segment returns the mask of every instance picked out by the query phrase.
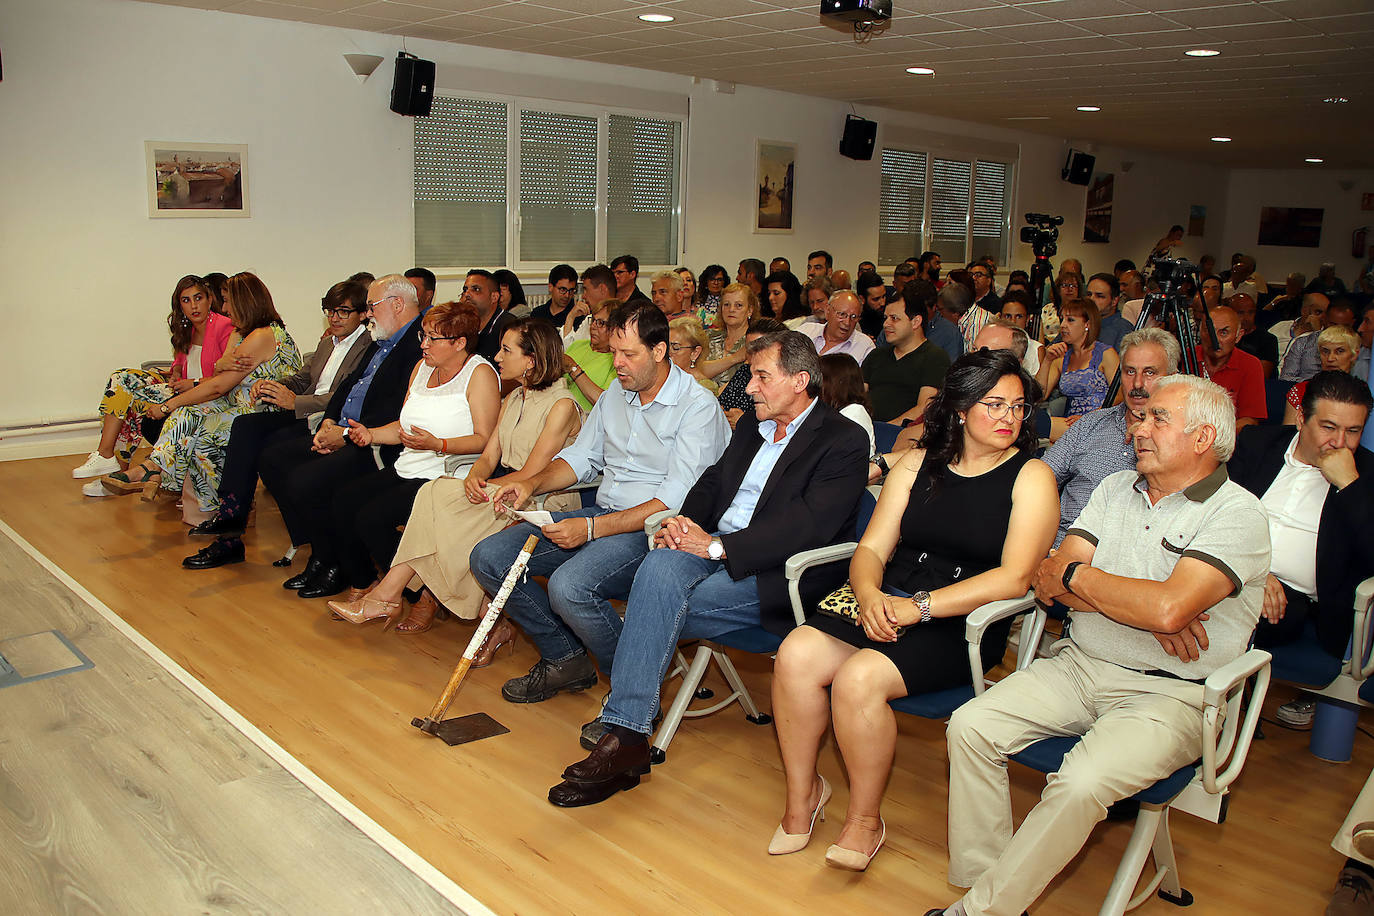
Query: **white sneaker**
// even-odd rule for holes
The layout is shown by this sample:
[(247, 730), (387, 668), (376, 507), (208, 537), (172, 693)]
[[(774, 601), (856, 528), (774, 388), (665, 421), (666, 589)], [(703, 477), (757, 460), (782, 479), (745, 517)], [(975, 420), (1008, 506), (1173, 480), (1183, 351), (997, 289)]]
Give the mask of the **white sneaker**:
[(1311, 729), (1315, 718), (1316, 704), (1314, 700), (1297, 699), (1281, 705), (1276, 711), (1275, 718), (1283, 725), (1293, 729), (1303, 730)]
[(72, 470), (72, 477), (76, 479), (99, 477), (122, 470), (121, 465), (115, 457), (105, 458), (97, 452), (92, 452), (83, 464)]
[(107, 489), (99, 479), (95, 479), (83, 485), (82, 491), (85, 496), (92, 497), (107, 497), (116, 495)]

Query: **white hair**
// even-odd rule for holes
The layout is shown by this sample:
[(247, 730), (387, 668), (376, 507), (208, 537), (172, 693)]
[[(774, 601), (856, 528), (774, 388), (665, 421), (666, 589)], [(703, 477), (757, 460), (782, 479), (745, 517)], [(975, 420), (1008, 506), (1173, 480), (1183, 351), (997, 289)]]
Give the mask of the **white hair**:
[(669, 281), (671, 288), (674, 293), (680, 293), (684, 288), (685, 284), (681, 275), (674, 270), (666, 270), (655, 274), (651, 279), (651, 283), (657, 283), (663, 280)]
[(1158, 345), (1165, 353), (1169, 374), (1177, 373), (1181, 358), (1181, 347), (1174, 335), (1161, 328), (1148, 327), (1132, 331), (1123, 336), (1120, 342), (1120, 353), (1123, 358), (1131, 347), (1148, 344)]
[(419, 309), (418, 294), (414, 282), (400, 274), (389, 274), (374, 280), (374, 285), (380, 288), (379, 299), (394, 296), (402, 300), (405, 306)]
[(1169, 387), (1181, 386), (1187, 389), (1188, 395), (1185, 406), (1186, 419), (1183, 432), (1191, 433), (1204, 425), (1212, 427), (1216, 433), (1211, 453), (1220, 462), (1228, 462), (1234, 450), (1236, 434), (1236, 420), (1234, 404), (1225, 389), (1210, 380), (1186, 374), (1175, 374), (1160, 379), (1155, 388), (1155, 394)]

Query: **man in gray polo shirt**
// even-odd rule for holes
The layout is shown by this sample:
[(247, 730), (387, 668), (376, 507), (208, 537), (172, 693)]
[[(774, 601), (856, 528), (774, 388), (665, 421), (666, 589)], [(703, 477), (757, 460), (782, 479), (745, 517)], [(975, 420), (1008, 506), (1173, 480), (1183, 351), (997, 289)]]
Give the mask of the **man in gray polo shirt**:
[[(1022, 913), (1076, 854), (1112, 803), (1129, 796), (1198, 757), (1202, 730), (1203, 678), (1244, 652), (1259, 615), (1271, 556), (1267, 518), (1257, 498), (1227, 478), (1224, 464), (1234, 448), (1235, 416), (1227, 393), (1213, 382), (1177, 374), (1158, 382), (1135, 438), (1137, 469), (1113, 473), (1099, 487), (1057, 551), (1041, 563), (1032, 583), (1041, 602), (1059, 601), (1071, 607), (1071, 637), (1055, 644), (1055, 653), (1012, 675), (955, 712), (947, 729), (950, 766), (949, 881), (970, 891), (945, 912), (965, 916)], [(1013, 836), (1006, 759), (1043, 737), (1083, 735)]]

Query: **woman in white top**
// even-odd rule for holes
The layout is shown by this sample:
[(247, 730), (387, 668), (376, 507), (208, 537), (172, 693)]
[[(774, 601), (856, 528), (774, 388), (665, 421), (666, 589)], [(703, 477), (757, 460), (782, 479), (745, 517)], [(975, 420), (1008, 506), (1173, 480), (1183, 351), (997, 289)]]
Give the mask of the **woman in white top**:
[(821, 400), (864, 429), (870, 445), (869, 455), (875, 454), (875, 435), (864, 381), (859, 363), (848, 353), (832, 353), (820, 357), (822, 380)]
[(492, 365), (474, 352), (480, 325), (477, 309), (465, 303), (452, 302), (435, 305), (425, 316), (419, 331), (423, 361), (416, 366), (398, 422), (371, 429), (350, 420), (349, 437), (359, 446), (398, 444), (405, 446), (394, 466), (368, 474), (343, 486), (334, 498), (334, 511), (340, 536), (340, 565), (353, 587), (349, 600), (363, 596), (377, 580), (377, 569), (388, 570), (401, 536), (397, 529), (408, 519), (417, 492), (425, 483), (446, 474), (461, 479), (484, 449), (496, 425), (500, 407), (499, 381)]

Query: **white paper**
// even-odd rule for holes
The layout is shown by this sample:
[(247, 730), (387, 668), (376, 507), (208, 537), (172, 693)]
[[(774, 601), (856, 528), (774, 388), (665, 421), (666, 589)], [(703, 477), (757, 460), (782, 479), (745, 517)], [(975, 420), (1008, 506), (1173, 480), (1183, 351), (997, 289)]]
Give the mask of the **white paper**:
[(542, 510), (521, 511), (507, 508), (508, 515), (519, 520), (527, 522), (541, 528), (544, 526), (552, 524), (554, 521), (550, 512)]

